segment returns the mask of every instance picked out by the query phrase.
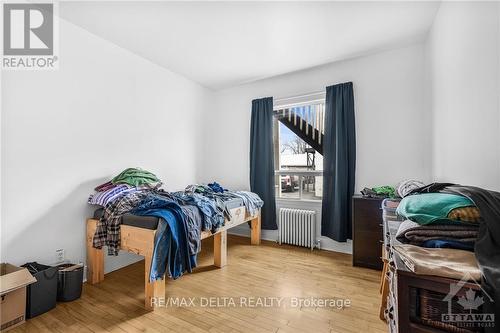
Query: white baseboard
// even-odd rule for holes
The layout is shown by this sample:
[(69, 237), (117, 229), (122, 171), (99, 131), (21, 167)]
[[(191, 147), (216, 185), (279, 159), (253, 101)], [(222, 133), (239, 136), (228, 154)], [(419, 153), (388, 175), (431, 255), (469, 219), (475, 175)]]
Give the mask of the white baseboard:
[[(318, 238), (321, 244), (321, 249), (329, 251), (350, 254), (352, 254), (352, 241), (350, 240), (344, 243), (338, 242), (323, 236), (319, 236)], [(250, 237), (250, 228), (244, 224), (237, 227), (232, 228), (227, 232), (230, 234), (247, 237)], [(278, 234), (277, 230), (262, 230), (261, 235), (261, 239), (276, 242), (278, 238)]]

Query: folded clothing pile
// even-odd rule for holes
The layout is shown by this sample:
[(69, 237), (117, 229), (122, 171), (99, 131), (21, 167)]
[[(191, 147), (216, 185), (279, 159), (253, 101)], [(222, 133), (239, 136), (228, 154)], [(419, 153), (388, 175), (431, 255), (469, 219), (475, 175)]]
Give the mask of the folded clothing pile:
[(445, 193), (424, 193), (416, 195), (409, 195), (402, 199), (396, 211), (398, 215), (406, 219), (400, 226), (398, 231), (396, 237), (400, 242), (430, 248), (449, 248), (473, 251), (475, 241), (478, 236), (479, 229), (480, 213), (478, 209), (471, 200), (463, 196)]
[[(471, 200), (469, 201), (461, 201), (457, 204), (449, 204), (450, 199), (446, 200), (448, 204), (447, 208), (437, 209), (441, 214), (433, 216), (431, 209), (427, 209), (417, 218), (413, 215), (413, 221), (422, 224), (427, 221), (429, 226), (435, 223), (451, 223), (469, 225), (479, 224), (477, 240), (474, 245), (474, 253), (469, 252), (458, 249), (426, 248), (414, 246), (418, 249), (432, 251), (432, 255), (439, 258), (441, 266), (447, 267), (450, 256), (445, 254), (449, 249), (453, 254), (466, 253), (473, 254), (481, 273), (481, 288), (489, 297), (484, 297), (485, 302), (482, 306), (483, 313), (492, 313), (496, 318), (500, 318), (500, 271), (498, 263), (500, 262), (500, 218), (500, 192), (492, 191), (477, 187), (459, 185), (447, 183), (433, 183), (409, 192), (412, 200), (421, 200), (423, 194), (431, 194), (436, 193), (457, 195)], [(419, 205), (405, 206), (404, 202), (400, 208), (401, 215), (407, 213), (408, 219), (412, 220), (412, 213), (420, 213), (416, 211), (412, 212), (412, 208)], [(414, 266), (420, 262), (416, 271), (420, 268), (426, 268), (428, 264), (427, 255), (419, 257), (424, 260), (413, 260)], [(431, 206), (436, 203), (431, 202), (423, 207), (440, 208)], [(458, 270), (464, 260), (458, 260)], [(403, 255), (408, 253), (408, 249), (402, 251)], [(494, 328), (486, 331), (499, 331)], [(434, 197), (437, 201), (439, 198)]]
[(127, 168), (111, 180), (105, 183), (100, 185), (95, 188), (96, 193), (89, 195), (88, 203), (98, 205), (104, 207), (109, 204), (126, 195), (134, 192), (159, 188), (162, 184), (155, 174), (139, 168)]
[(410, 220), (406, 220), (400, 224), (396, 237), (400, 242), (430, 248), (453, 248), (474, 251), (474, 243), (478, 235), (478, 225), (452, 224), (440, 224), (420, 225)]

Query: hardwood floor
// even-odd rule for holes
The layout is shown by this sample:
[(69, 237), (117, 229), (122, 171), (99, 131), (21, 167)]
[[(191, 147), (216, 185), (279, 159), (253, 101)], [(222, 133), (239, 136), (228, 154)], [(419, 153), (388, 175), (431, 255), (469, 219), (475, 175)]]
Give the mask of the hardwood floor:
[[(194, 297), (195, 306), (174, 306), (162, 307), (153, 312), (146, 312), (143, 308), (143, 284), (144, 266), (143, 261), (106, 275), (104, 282), (94, 286), (85, 284), (82, 297), (76, 301), (58, 304), (56, 308), (25, 323), (11, 332), (169, 332), (383, 332), (387, 332), (387, 326), (378, 317), (380, 297), (379, 292), (380, 271), (351, 267), (351, 256), (324, 251), (316, 251), (289, 246), (281, 246), (265, 241), (259, 246), (250, 246), (248, 238), (229, 236), (228, 247), (228, 265), (219, 270), (213, 266), (212, 239), (203, 242), (203, 250), (198, 259), (199, 268), (175, 281), (168, 279), (166, 287), (166, 300), (184, 297)], [(308, 297), (346, 299), (351, 300), (351, 306), (342, 309), (327, 307), (292, 307), (293, 298), (310, 298)], [(280, 307), (249, 307), (239, 306), (240, 297), (284, 297)], [(236, 307), (206, 307), (209, 297), (225, 297), (227, 305), (229, 298), (235, 300)], [(219, 298), (220, 304), (225, 299)]]

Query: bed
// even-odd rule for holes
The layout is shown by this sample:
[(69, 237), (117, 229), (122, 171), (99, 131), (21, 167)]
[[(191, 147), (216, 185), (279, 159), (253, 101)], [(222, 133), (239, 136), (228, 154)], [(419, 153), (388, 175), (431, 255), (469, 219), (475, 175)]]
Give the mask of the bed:
[[(125, 214), (122, 218), (120, 231), (121, 235), (121, 241), (120, 250), (140, 255), (145, 257), (145, 275), (144, 279), (145, 287), (145, 295), (144, 304), (146, 309), (150, 310), (154, 310), (158, 298), (165, 297), (165, 280), (160, 280), (153, 282), (149, 281), (151, 263), (154, 246), (154, 241), (158, 219), (153, 217), (141, 216), (137, 216), (130, 214)], [(219, 268), (224, 267), (227, 263), (227, 230), (238, 225), (249, 222), (251, 227), (251, 245), (259, 245), (261, 232), (261, 217), (260, 210), (253, 216), (249, 215), (241, 202), (232, 201), (225, 204), (232, 216), (231, 220), (226, 219), (224, 226), (220, 228), (214, 233), (207, 231), (202, 231), (201, 235), (201, 239), (205, 239), (213, 236), (214, 240), (214, 265)], [(102, 216), (102, 210), (97, 210), (92, 218), (87, 219), (86, 245), (87, 247), (87, 283), (92, 284), (96, 284), (104, 280), (104, 254), (103, 249), (98, 249), (93, 247), (93, 239), (99, 218)]]

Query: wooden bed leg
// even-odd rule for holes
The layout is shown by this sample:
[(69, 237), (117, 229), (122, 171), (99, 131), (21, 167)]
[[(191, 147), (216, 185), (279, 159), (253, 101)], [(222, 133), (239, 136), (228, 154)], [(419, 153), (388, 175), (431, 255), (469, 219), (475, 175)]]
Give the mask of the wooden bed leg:
[(387, 262), (384, 262), (383, 270), (382, 271), (380, 291), (381, 295), (381, 303), (379, 312), (379, 316), (381, 320), (386, 321), (385, 316), (385, 311), (387, 307), (387, 298), (389, 294), (389, 287), (388, 283), (387, 278), (388, 265)]
[(257, 216), (257, 217), (252, 220), (251, 221), (251, 244), (254, 245), (260, 245), (261, 237), (261, 216), (260, 211)]
[(157, 280), (151, 283), (149, 279), (151, 266), (152, 254), (148, 254), (145, 258), (145, 309), (151, 311), (152, 311), (158, 308), (158, 304), (164, 303), (165, 293), (165, 279)]
[(96, 284), (104, 280), (104, 254), (102, 249), (97, 249), (93, 247), (93, 238), (97, 225), (97, 220), (92, 219), (88, 219), (87, 222), (87, 282), (90, 284)]
[(227, 263), (227, 231), (225, 230), (215, 235), (214, 236), (214, 264), (215, 266), (220, 268), (224, 267)]

